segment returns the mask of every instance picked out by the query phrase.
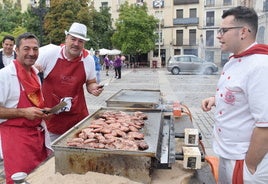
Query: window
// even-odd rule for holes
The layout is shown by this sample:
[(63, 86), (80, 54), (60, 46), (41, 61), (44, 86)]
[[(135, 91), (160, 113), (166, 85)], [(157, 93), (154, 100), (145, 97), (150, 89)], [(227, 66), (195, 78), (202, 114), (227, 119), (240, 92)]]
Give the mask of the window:
[(210, 31), (206, 31), (206, 46), (214, 46), (214, 31), (212, 30)]
[(214, 26), (214, 11), (210, 11), (206, 13), (206, 26)]
[(190, 18), (196, 18), (197, 16), (197, 9), (195, 7), (194, 9), (190, 9)]
[(190, 29), (189, 32), (189, 45), (192, 45), (190, 46), (195, 45), (196, 45), (196, 30), (194, 29)]
[(163, 8), (164, 6), (164, 0), (154, 0), (153, 3), (153, 7), (156, 8)]
[(196, 57), (198, 53), (198, 49), (184, 49), (184, 54), (187, 55), (196, 55)]
[(206, 0), (206, 6), (215, 6), (215, 0)]
[[(157, 35), (156, 44), (158, 44), (161, 43), (159, 44), (163, 43), (162, 36), (162, 31), (160, 29), (160, 33), (158, 30)], [(160, 41), (159, 43), (159, 39), (160, 37)]]
[(206, 55), (205, 56), (205, 60), (210, 62), (214, 62), (214, 51), (208, 51), (208, 49), (205, 53)]
[(183, 9), (177, 9), (176, 12), (176, 18), (183, 18)]
[(179, 46), (183, 45), (183, 30), (177, 30), (176, 33), (176, 45), (181, 45)]
[(263, 11), (266, 12), (268, 11), (268, 0), (265, 0), (263, 3)]
[(108, 2), (102, 2), (101, 4), (101, 8), (104, 9), (104, 8), (108, 8)]
[(232, 0), (223, 0), (223, 5), (231, 5), (232, 4)]

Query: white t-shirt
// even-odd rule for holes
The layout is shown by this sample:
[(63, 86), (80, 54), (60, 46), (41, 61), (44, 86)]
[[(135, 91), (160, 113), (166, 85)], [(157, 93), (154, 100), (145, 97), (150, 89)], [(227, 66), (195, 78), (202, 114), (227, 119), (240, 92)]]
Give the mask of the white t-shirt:
[(13, 61), (15, 56), (14, 52), (12, 52), (12, 55), (8, 56), (4, 54), (4, 51), (2, 54), (2, 58), (4, 66), (7, 66), (8, 65)]
[(225, 64), (217, 86), (216, 97), (215, 119), (214, 134), (215, 137), (213, 145), (215, 153), (224, 158), (237, 160), (244, 159), (249, 146), (251, 137), (254, 127), (268, 127), (268, 87), (267, 83), (268, 75), (268, 55), (255, 54), (255, 55), (246, 56), (241, 58), (233, 58)]
[[(63, 58), (61, 53), (62, 49), (64, 49), (65, 46), (59, 46), (51, 44), (44, 46), (39, 49), (39, 54), (38, 58), (36, 62), (37, 65), (41, 65), (43, 67), (44, 73), (44, 78), (46, 78), (50, 72), (51, 72), (55, 65), (58, 58)], [(93, 58), (90, 54), (84, 58), (82, 58), (82, 60), (86, 74), (86, 79), (89, 80), (96, 78), (95, 69), (95, 63)]]

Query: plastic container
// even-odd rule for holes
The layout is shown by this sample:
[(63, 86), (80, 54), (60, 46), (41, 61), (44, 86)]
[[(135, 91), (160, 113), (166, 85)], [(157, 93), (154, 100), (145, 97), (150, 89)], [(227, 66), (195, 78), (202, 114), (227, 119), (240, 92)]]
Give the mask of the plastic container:
[(29, 183), (25, 181), (26, 177), (28, 176), (27, 173), (23, 172), (16, 172), (18, 173), (14, 173), (11, 177), (12, 181), (13, 179), (14, 184), (29, 184)]
[(181, 115), (181, 106), (179, 102), (177, 101), (176, 100), (173, 104), (173, 116), (176, 118), (181, 117), (182, 113)]

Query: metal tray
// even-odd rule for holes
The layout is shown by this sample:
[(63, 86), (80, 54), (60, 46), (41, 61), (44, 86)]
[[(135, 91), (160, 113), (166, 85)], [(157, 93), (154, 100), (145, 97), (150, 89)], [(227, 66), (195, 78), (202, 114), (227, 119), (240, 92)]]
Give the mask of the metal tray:
[[(52, 146), (54, 150), (63, 150), (70, 149), (74, 151), (76, 150), (80, 151), (82, 150), (89, 151), (106, 152), (115, 154), (132, 155), (140, 155), (144, 156), (157, 157), (156, 154), (158, 147), (158, 145), (160, 134), (161, 129), (162, 113), (160, 110), (143, 109), (123, 108), (125, 109), (115, 108), (100, 108), (100, 109), (90, 116), (87, 117), (80, 122), (68, 131), (53, 143)], [(121, 111), (129, 113), (132, 113), (136, 111), (141, 111), (147, 114), (148, 116), (148, 120), (145, 120), (145, 124), (141, 131), (145, 135), (144, 139), (150, 147), (146, 150), (142, 151), (115, 150), (109, 149), (97, 149), (83, 148), (71, 147), (67, 145), (67, 143), (68, 139), (73, 138), (75, 134), (85, 127), (86, 127), (90, 124), (91, 120), (95, 119), (99, 114), (109, 110)]]
[(120, 107), (139, 108), (149, 108), (154, 109), (158, 108), (161, 103), (162, 99), (160, 90), (156, 90), (138, 89), (123, 89), (121, 90), (115, 94), (106, 101), (107, 107)]
[[(132, 180), (144, 183), (150, 183), (151, 179), (151, 174), (154, 162), (154, 160), (160, 159), (161, 146), (162, 130), (162, 111), (155, 109), (137, 109), (129, 108), (125, 109), (115, 108), (102, 108), (91, 115), (87, 117), (72, 128), (60, 137), (51, 145), (54, 150), (55, 160), (55, 171), (64, 174), (74, 173), (83, 174), (89, 171), (97, 172), (127, 177)], [(90, 124), (91, 120), (95, 119), (98, 115), (100, 113), (111, 110), (122, 111), (128, 113), (132, 113), (136, 111), (142, 111), (148, 115), (148, 120), (145, 120), (145, 124), (141, 131), (145, 135), (144, 139), (150, 147), (146, 150), (142, 151), (131, 151), (125, 150), (85, 148), (71, 147), (67, 145), (67, 140), (73, 137), (79, 131)]]

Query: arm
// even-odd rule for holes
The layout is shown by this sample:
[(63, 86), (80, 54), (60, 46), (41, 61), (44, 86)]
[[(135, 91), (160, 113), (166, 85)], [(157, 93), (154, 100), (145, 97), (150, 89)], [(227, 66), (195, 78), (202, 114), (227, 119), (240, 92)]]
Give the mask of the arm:
[(31, 120), (43, 118), (46, 118), (47, 116), (46, 114), (42, 112), (42, 109), (36, 107), (20, 108), (7, 108), (0, 106), (0, 119), (6, 119), (21, 118), (25, 118)]
[(201, 106), (202, 110), (206, 112), (211, 110), (212, 106), (215, 106), (215, 97), (211, 97), (204, 99), (202, 102)]
[(86, 84), (86, 88), (88, 92), (89, 93), (94, 95), (95, 96), (99, 96), (103, 90), (102, 85), (100, 85), (96, 83), (96, 79), (91, 79), (93, 80), (87, 80)]
[(251, 139), (250, 144), (248, 151), (246, 155), (245, 161), (248, 168), (251, 173), (254, 174), (256, 170), (258, 165), (262, 160), (266, 153), (268, 153), (268, 127), (258, 127), (254, 128)]

